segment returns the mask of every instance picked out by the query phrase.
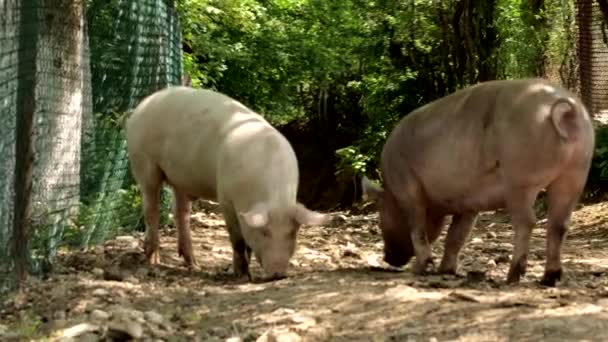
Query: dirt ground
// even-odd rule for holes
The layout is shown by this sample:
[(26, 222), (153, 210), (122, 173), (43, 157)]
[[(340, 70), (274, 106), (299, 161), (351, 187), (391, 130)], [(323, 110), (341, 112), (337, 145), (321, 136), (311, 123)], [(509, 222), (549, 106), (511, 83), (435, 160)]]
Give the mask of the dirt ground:
[[(12, 297), (0, 307), (0, 340), (74, 340), (98, 341), (113, 319), (121, 314), (133, 318), (136, 330), (131, 335), (143, 340), (188, 341), (272, 341), (269, 331), (274, 331), (281, 341), (591, 341), (608, 340), (608, 251), (605, 247), (608, 239), (608, 202), (581, 207), (574, 215), (563, 255), (565, 278), (553, 289), (538, 285), (544, 264), (545, 221), (542, 216), (532, 238), (528, 272), (519, 285), (507, 286), (504, 282), (512, 249), (512, 231), (507, 214), (493, 212), (482, 215), (461, 255), (459, 275), (417, 277), (411, 274), (409, 265), (402, 270), (382, 270), (382, 245), (376, 214), (360, 215), (337, 213), (335, 223), (324, 227), (302, 227), (289, 278), (269, 283), (236, 281), (231, 274), (231, 251), (221, 215), (202, 212), (192, 214), (193, 241), (200, 270), (188, 271), (176, 253), (176, 230), (170, 226), (163, 230), (161, 255), (163, 266), (148, 269), (143, 261), (143, 235), (121, 236), (89, 251), (62, 252), (51, 278), (44, 280), (31, 280), (24, 291)], [(437, 264), (441, 255), (445, 231), (433, 247)], [(261, 274), (257, 261), (253, 261), (252, 273)], [(72, 339), (63, 336), (78, 336), (78, 327), (89, 332)]]

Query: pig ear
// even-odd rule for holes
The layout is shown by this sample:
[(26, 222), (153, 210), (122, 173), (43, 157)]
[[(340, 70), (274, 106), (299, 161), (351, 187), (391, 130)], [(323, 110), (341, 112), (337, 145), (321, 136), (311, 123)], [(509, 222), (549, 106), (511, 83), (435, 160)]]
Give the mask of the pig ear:
[(245, 221), (248, 226), (255, 228), (259, 228), (263, 227), (267, 225), (269, 220), (268, 215), (268, 211), (264, 205), (258, 204), (246, 212), (239, 213), (240, 218)]
[(365, 201), (369, 200), (374, 201), (375, 201), (379, 198), (383, 191), (384, 191), (382, 187), (373, 183), (365, 176), (363, 176), (361, 181), (362, 193), (363, 191), (362, 198)]
[(301, 203), (297, 203), (295, 210), (294, 218), (296, 222), (297, 222), (301, 225), (321, 225), (327, 223), (331, 217), (329, 215), (316, 212), (308, 209)]

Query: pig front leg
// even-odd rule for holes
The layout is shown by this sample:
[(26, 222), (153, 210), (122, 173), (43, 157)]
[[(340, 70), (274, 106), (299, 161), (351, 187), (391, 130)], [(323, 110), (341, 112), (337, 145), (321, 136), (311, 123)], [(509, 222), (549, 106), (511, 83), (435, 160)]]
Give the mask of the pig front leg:
[(511, 186), (507, 189), (512, 189), (507, 196), (507, 207), (511, 217), (512, 225), (514, 229), (514, 247), (512, 259), (506, 280), (507, 284), (518, 283), (521, 276), (525, 275), (527, 267), (527, 260), (529, 249), (529, 243), (532, 231), (536, 223), (537, 219), (533, 207), (538, 191), (524, 188)]
[(567, 234), (569, 220), (574, 209), (583, 191), (584, 185), (584, 174), (573, 174), (560, 177), (547, 188), (549, 206), (548, 215), (548, 224), (546, 242), (546, 261), (544, 274), (540, 283), (543, 285), (552, 287), (562, 278), (561, 253), (563, 244)]
[(406, 224), (410, 226), (410, 234), (416, 259), (413, 270), (414, 274), (423, 275), (431, 271), (434, 265), (432, 257), (432, 253), (427, 233), (427, 217), (425, 208), (419, 204), (413, 203), (408, 207), (408, 211), (406, 212), (407, 220)]
[(233, 251), (233, 270), (236, 277), (241, 278), (247, 276), (250, 281), (252, 279), (249, 270), (249, 266), (251, 254), (251, 250), (247, 245), (242, 235), (237, 215), (232, 205), (226, 204), (221, 204), (221, 206)]
[(189, 223), (190, 223), (191, 202), (187, 195), (174, 189), (174, 202), (173, 211), (178, 231), (178, 255), (183, 257), (185, 263), (188, 268), (192, 268), (197, 266), (197, 263), (195, 259), (192, 246), (192, 242)]
[(444, 254), (439, 269), (440, 273), (456, 275), (459, 253), (467, 240), (478, 216), (476, 212), (472, 213), (467, 213), (454, 215), (448, 231), (444, 245)]

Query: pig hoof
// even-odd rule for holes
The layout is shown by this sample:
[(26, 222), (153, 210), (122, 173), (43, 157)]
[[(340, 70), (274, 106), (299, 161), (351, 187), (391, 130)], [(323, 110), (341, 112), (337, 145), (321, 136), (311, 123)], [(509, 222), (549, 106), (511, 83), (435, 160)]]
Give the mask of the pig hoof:
[(560, 268), (559, 270), (553, 271), (546, 271), (541, 280), (541, 285), (551, 287), (555, 287), (557, 281), (561, 280), (562, 275), (562, 271)]
[(508, 272), (506, 283), (509, 284), (515, 284), (519, 283), (520, 279), (523, 274), (524, 273), (521, 273), (519, 268), (513, 268)]
[(240, 279), (251, 281), (253, 280), (253, 278), (251, 274), (248, 269), (249, 268), (245, 268), (235, 267), (234, 270), (234, 274), (235, 278)]
[(525, 275), (527, 267), (527, 255), (524, 255), (517, 260), (513, 260), (507, 276), (507, 284), (519, 283), (521, 276)]
[(432, 258), (430, 257), (420, 263), (421, 262), (416, 262), (414, 269), (414, 274), (419, 275), (425, 275), (429, 274), (433, 271), (434, 267), (434, 263)]
[(287, 277), (286, 275), (271, 275), (273, 276), (268, 276), (263, 279), (265, 283), (266, 282), (270, 282), (277, 281), (284, 279), (288, 278)]
[(159, 251), (154, 251), (152, 252), (147, 255), (147, 257), (148, 263), (151, 265), (155, 265), (160, 264), (160, 255)]
[(457, 275), (455, 268), (440, 268), (439, 270), (439, 274), (449, 275), (453, 275), (453, 276)]
[(198, 266), (198, 264), (196, 260), (193, 256), (183, 256), (184, 264), (189, 268), (197, 268)]
[(186, 261), (185, 264), (186, 268), (190, 271), (195, 271), (199, 270), (198, 264), (197, 263), (193, 261), (189, 262)]

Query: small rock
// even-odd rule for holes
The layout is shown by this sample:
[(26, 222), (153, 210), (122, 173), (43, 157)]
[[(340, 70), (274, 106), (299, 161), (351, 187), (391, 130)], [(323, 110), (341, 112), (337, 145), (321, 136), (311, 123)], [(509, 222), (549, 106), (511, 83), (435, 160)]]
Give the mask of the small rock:
[(131, 242), (135, 240), (135, 237), (130, 235), (124, 235), (122, 236), (118, 236), (114, 239), (117, 241), (122, 242)]
[(64, 320), (66, 319), (66, 315), (65, 311), (57, 311), (53, 313), (53, 319), (58, 320)]
[(311, 326), (316, 324), (316, 320), (312, 317), (306, 316), (299, 313), (296, 313), (292, 315), (291, 320), (295, 323), (308, 325), (312, 325)]
[(343, 251), (343, 256), (346, 257), (358, 257), (359, 255), (357, 248), (353, 243), (350, 242), (349, 241)]
[(489, 259), (486, 266), (491, 269), (497, 266), (495, 261), (490, 259), (490, 261)]
[(78, 342), (78, 339), (73, 337), (63, 337), (58, 340), (58, 342)]
[(101, 288), (96, 288), (92, 293), (93, 296), (102, 297), (108, 296), (109, 295), (109, 291), (105, 289)]
[(473, 244), (478, 244), (483, 243), (483, 240), (481, 238), (477, 237), (476, 237), (472, 239), (471, 239), (470, 243)]
[(496, 264), (503, 263), (508, 263), (510, 261), (510, 257), (508, 255), (504, 254), (502, 254), (494, 259), (496, 263)]
[(161, 301), (164, 303), (170, 303), (174, 302), (174, 299), (170, 297), (166, 296), (162, 296), (164, 297), (161, 297)]
[(67, 338), (71, 338), (78, 337), (85, 334), (99, 331), (100, 327), (96, 325), (88, 323), (82, 323), (77, 325), (70, 328), (64, 330), (62, 336), (62, 337)]
[(68, 321), (64, 319), (56, 319), (54, 320), (46, 323), (48, 324), (47, 326), (53, 330), (57, 330), (66, 328), (68, 325)]
[(87, 333), (82, 335), (81, 335), (78, 340), (80, 342), (97, 342), (101, 341), (101, 338), (98, 334), (94, 333)]
[(143, 320), (144, 316), (143, 312), (136, 310), (116, 305), (111, 308), (110, 312), (114, 319), (119, 320), (125, 321), (134, 320)]
[(123, 281), (134, 284), (138, 284), (139, 283), (139, 279), (132, 275), (125, 277)]
[(493, 231), (489, 231), (486, 233), (486, 237), (489, 239), (495, 239), (497, 237), (496, 233), (492, 232)]
[(7, 332), (4, 334), (2, 334), (2, 341), (8, 341), (6, 342), (13, 341), (20, 341), (24, 338), (19, 334), (14, 332)]
[(103, 279), (109, 281), (123, 281), (125, 277), (119, 269), (115, 267), (111, 267), (113, 268), (105, 269), (103, 275)]
[(118, 321), (109, 323), (106, 337), (110, 339), (124, 341), (132, 339), (138, 339), (142, 338), (143, 334), (143, 329), (142, 325), (136, 322), (132, 321)]
[(96, 309), (91, 312), (91, 319), (95, 321), (104, 321), (109, 319), (110, 318), (110, 314), (102, 310)]
[(485, 271), (477, 270), (467, 271), (467, 282), (473, 282), (473, 283), (485, 281), (486, 277), (486, 273)]
[(93, 268), (91, 271), (92, 274), (99, 278), (101, 278), (102, 277), (104, 273), (103, 269), (99, 268)]
[(293, 314), (295, 313), (295, 310), (287, 308), (279, 308), (275, 310), (274, 310), (272, 314), (275, 315), (280, 316), (278, 315)]
[(169, 333), (153, 326), (148, 326), (148, 329), (152, 337), (157, 338), (163, 338), (167, 337), (168, 334)]
[(6, 325), (0, 324), (0, 335), (2, 335), (6, 333), (7, 331), (8, 333), (8, 327)]
[(239, 337), (230, 337), (225, 340), (225, 342), (243, 342), (243, 339)]
[(256, 342), (298, 342), (302, 340), (298, 334), (282, 329), (276, 329), (272, 330), (268, 330), (257, 339)]
[(331, 221), (330, 222), (335, 225), (339, 225), (343, 224), (347, 222), (347, 218), (345, 215), (341, 214), (336, 214), (331, 217)]
[(144, 277), (148, 276), (149, 273), (149, 269), (146, 267), (141, 267), (139, 268), (138, 268), (136, 272), (135, 271), (136, 276), (140, 277)]
[(153, 323), (157, 325), (162, 325), (164, 321), (164, 317), (160, 314), (156, 312), (152, 311), (148, 311), (144, 313), (144, 319), (149, 322)]
[(97, 305), (94, 303), (87, 303), (85, 307), (84, 308), (84, 312), (86, 313), (90, 313), (96, 309)]

